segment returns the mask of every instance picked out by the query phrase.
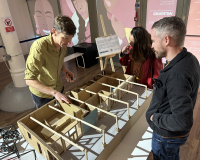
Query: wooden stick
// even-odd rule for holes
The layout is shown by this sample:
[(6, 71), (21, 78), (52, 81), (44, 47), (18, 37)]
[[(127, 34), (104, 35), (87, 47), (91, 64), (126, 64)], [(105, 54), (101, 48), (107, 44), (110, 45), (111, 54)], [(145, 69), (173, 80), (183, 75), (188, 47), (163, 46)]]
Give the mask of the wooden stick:
[(106, 56), (104, 66), (104, 71), (106, 69), (108, 60), (108, 56), (107, 58)]
[(119, 54), (119, 52), (115, 52), (117, 53), (114, 53), (107, 55), (96, 57), (96, 59), (104, 57), (112, 57), (113, 55), (113, 57), (117, 54)]
[(68, 116), (74, 119), (87, 125), (101, 132), (102, 134), (102, 129), (99, 128), (93, 125), (92, 125), (89, 123), (79, 119), (69, 114), (67, 114), (67, 113), (60, 110), (56, 108), (49, 105), (48, 106), (48, 107), (54, 110), (56, 110), (56, 111)]
[(115, 72), (115, 70), (112, 58), (110, 58), (111, 68), (112, 66), (112, 71)]
[(52, 129), (48, 127), (34, 118), (32, 117), (29, 118), (31, 119), (37, 123), (45, 128), (58, 136), (61, 137), (66, 141), (76, 147), (82, 151), (86, 150), (85, 149), (79, 146), (65, 137), (62, 135), (58, 133)]
[(88, 156), (86, 148), (85, 151), (85, 159), (88, 160)]
[(103, 18), (102, 14), (100, 14), (100, 18), (103, 30), (104, 36), (108, 36), (107, 35), (105, 27)]
[(105, 113), (110, 115), (111, 116), (115, 117), (116, 119), (116, 130), (119, 129), (118, 122), (118, 117), (115, 115), (103, 110), (92, 105), (87, 103), (84, 103), (87, 105), (97, 109), (98, 110)]
[(124, 72), (125, 75), (126, 72), (126, 67), (124, 66), (122, 66), (122, 68)]
[(103, 130), (104, 135), (103, 133), (104, 136), (103, 137), (103, 141), (102, 145), (105, 149), (106, 144), (105, 141), (105, 130)]
[(64, 152), (66, 152), (66, 146), (65, 142), (62, 138), (61, 136), (61, 141), (63, 148)]
[(103, 65), (103, 61), (101, 57), (100, 59), (100, 63), (101, 71), (104, 69)]
[[(99, 96), (110, 99), (117, 102), (122, 103), (127, 105), (127, 114), (128, 120), (130, 118), (129, 111), (129, 104), (130, 103), (126, 102), (113, 98), (110, 97), (100, 93), (97, 93)], [(93, 94), (97, 94), (94, 92), (92, 92), (88, 90), (80, 88), (82, 89), (79, 90), (84, 90), (89, 93)]]
[(109, 86), (107, 87), (118, 89), (126, 92), (129, 93), (133, 94), (137, 96), (137, 109), (139, 105), (139, 94), (134, 92), (132, 92), (128, 90), (127, 90), (117, 87), (111, 85), (105, 84), (107, 83), (102, 83), (97, 81), (93, 81), (100, 84), (101, 84), (105, 86)]
[(133, 82), (127, 81), (128, 79), (125, 80), (113, 77), (108, 76), (106, 75), (98, 74), (98, 75), (109, 78), (114, 79), (120, 81), (126, 82), (132, 84), (140, 86), (145, 87), (145, 97), (143, 98), (147, 98), (147, 86), (145, 85)]
[[(129, 111), (129, 104), (130, 103), (126, 102), (116, 99), (112, 98), (100, 93), (98, 93), (99, 96), (110, 99), (114, 101), (116, 101), (120, 103), (126, 104), (127, 106), (127, 114), (128, 120), (130, 118)], [(88, 91), (86, 90), (85, 90), (86, 92)]]
[(98, 110), (107, 114), (116, 118), (116, 128), (118, 129), (119, 128), (118, 125), (118, 117), (115, 115), (106, 111), (92, 105), (82, 101), (70, 96), (71, 95), (68, 95), (70, 98), (81, 103), (85, 103), (85, 104), (94, 108)]

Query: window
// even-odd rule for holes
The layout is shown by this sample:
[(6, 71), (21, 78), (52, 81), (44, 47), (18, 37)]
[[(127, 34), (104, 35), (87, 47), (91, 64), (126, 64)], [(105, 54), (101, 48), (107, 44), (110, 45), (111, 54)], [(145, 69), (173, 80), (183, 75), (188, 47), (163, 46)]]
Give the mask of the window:
[(42, 154), (42, 150), (41, 149), (40, 144), (37, 143), (40, 154)]
[(31, 139), (31, 134), (27, 132), (28, 134), (29, 139)]

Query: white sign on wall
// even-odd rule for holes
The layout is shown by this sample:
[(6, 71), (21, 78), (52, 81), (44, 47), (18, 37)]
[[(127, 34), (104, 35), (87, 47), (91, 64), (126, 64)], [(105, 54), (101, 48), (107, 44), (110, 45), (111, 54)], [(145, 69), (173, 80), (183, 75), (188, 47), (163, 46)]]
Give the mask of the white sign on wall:
[(113, 36), (101, 37), (95, 39), (99, 55), (99, 57), (101, 57), (109, 55), (116, 53), (122, 52), (121, 51), (121, 50), (119, 42), (117, 35), (111, 35)]

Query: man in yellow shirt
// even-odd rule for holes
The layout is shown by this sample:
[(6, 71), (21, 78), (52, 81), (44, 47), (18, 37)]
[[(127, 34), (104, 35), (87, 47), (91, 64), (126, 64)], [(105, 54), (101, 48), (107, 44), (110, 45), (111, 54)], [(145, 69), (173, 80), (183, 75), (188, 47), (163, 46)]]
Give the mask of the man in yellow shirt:
[(73, 37), (76, 32), (76, 28), (73, 22), (70, 18), (65, 16), (60, 15), (55, 18), (53, 27), (52, 32), (49, 36), (43, 37), (34, 42), (31, 47), (29, 55), (27, 59), (26, 65), (25, 76), (26, 84), (28, 85), (31, 92), (32, 98), (36, 108), (39, 108), (50, 101), (55, 97), (59, 102), (63, 102), (70, 103), (66, 96), (61, 93), (64, 89), (62, 81), (60, 76), (61, 70), (65, 73), (65, 76), (68, 82), (73, 82), (74, 75), (66, 66), (64, 62), (64, 58), (67, 51), (67, 45), (70, 44)]

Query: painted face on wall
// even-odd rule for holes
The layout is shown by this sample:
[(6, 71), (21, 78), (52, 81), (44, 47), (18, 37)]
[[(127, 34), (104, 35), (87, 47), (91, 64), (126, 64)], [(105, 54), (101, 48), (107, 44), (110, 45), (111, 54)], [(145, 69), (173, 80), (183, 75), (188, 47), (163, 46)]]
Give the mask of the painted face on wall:
[(54, 17), (54, 13), (52, 7), (48, 1), (49, 0), (36, 0), (35, 5), (35, 14), (33, 15), (35, 20), (37, 30), (36, 31), (37, 34), (41, 34), (42, 36), (50, 34), (53, 27)]
[(104, 4), (107, 11), (110, 12), (113, 8), (115, 5), (117, 1), (118, 0), (104, 0)]
[(88, 10), (88, 4), (86, 0), (72, 0), (73, 3), (75, 8), (76, 8), (77, 12), (81, 15), (84, 20), (85, 20), (89, 17)]
[(135, 15), (135, 4), (136, 0), (104, 0), (104, 5), (107, 11), (107, 13), (108, 19), (112, 20), (112, 16), (114, 16), (114, 20), (119, 22), (119, 21), (125, 26), (123, 27), (133, 28), (135, 26), (135, 22), (134, 22), (133, 18)]
[(135, 22), (133, 19), (133, 18), (135, 15), (135, 1), (137, 0), (103, 0), (105, 8), (106, 8), (107, 12), (107, 16), (108, 18), (111, 22), (112, 27), (114, 30), (119, 39), (120, 45), (127, 45), (130, 31), (135, 26)]

